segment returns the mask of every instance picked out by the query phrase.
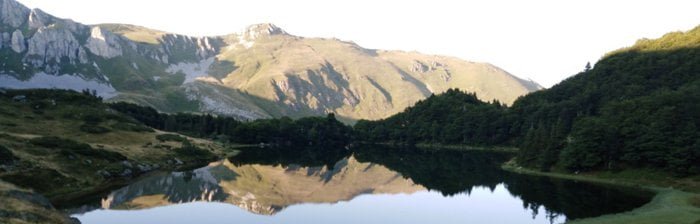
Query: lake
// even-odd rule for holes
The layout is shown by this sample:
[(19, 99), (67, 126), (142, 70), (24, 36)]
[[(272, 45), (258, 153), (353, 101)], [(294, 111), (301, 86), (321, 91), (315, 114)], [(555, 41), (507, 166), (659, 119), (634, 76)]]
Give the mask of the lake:
[(236, 156), (189, 171), (153, 174), (136, 180), (132, 183), (103, 195), (96, 195), (97, 199), (65, 209), (85, 224), (138, 223), (384, 223), (562, 223), (568, 220), (628, 211), (647, 203), (652, 195), (638, 190), (541, 177), (516, 174), (503, 171), (498, 167), (513, 156), (507, 152), (430, 150), (369, 146), (362, 146), (352, 150), (286, 149), (255, 148), (245, 149)]

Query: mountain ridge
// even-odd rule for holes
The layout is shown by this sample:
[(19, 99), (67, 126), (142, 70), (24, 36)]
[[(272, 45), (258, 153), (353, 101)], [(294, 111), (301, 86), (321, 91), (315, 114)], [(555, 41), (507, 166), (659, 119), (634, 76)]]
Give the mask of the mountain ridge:
[(71, 20), (54, 17), (38, 9), (29, 9), (14, 0), (1, 0), (2, 14), (0, 29), (0, 56), (5, 62), (0, 65), (0, 88), (63, 88), (79, 90), (86, 88), (96, 89), (100, 95), (111, 101), (126, 101), (153, 107), (164, 112), (201, 112), (232, 116), (244, 120), (284, 116), (299, 117), (335, 113), (347, 120), (368, 119), (380, 119), (401, 111), (419, 100), (451, 88), (459, 88), (479, 93), (483, 100), (496, 100), (510, 104), (519, 96), (543, 88), (536, 83), (518, 78), (491, 64), (466, 61), (452, 57), (420, 54), (415, 52), (389, 51), (363, 48), (353, 42), (329, 38), (315, 38), (295, 36), (270, 23), (253, 24), (240, 33), (206, 37), (195, 37), (170, 33), (136, 25), (120, 24), (82, 25)]

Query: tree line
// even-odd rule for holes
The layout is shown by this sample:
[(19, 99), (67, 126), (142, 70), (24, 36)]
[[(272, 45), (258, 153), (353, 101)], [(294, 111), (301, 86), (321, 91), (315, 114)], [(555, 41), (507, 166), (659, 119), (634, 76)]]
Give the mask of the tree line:
[(242, 122), (229, 117), (201, 114), (181, 113), (171, 114), (161, 113), (152, 108), (124, 102), (119, 102), (108, 105), (113, 109), (130, 116), (139, 121), (151, 127), (166, 131), (176, 132), (197, 137), (210, 138), (230, 142), (249, 144), (257, 144), (261, 143), (279, 145), (316, 146), (323, 145), (344, 146), (350, 143), (352, 136), (352, 128), (338, 121), (332, 113), (324, 117), (308, 117), (295, 120), (288, 117), (284, 117), (276, 119), (261, 119), (249, 122)]
[(629, 168), (648, 168), (665, 170), (681, 176), (700, 174), (700, 45), (700, 27), (688, 32), (671, 33), (657, 40), (643, 40), (631, 47), (613, 52), (602, 59), (592, 68), (588, 66), (584, 71), (546, 90), (538, 91), (519, 98), (509, 108), (497, 102), (487, 103), (478, 101), (475, 94), (452, 90), (440, 95), (432, 96), (399, 114), (377, 121), (359, 121), (354, 128), (361, 140), (412, 144), (417, 142), (451, 144), (490, 145), (508, 145), (520, 147), (517, 162), (521, 165), (542, 170), (561, 169), (572, 171), (605, 170), (617, 170)]

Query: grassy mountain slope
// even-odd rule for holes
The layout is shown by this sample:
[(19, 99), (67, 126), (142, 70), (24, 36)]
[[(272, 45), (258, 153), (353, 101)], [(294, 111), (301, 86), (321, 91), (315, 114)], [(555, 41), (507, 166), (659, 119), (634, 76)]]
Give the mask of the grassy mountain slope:
[(413, 52), (385, 51), (365, 49), (351, 42), (345, 42), (334, 39), (305, 38), (284, 34), (261, 34), (248, 46), (244, 36), (228, 36), (226, 40), (230, 45), (218, 56), (220, 60), (229, 61), (236, 66), (235, 70), (222, 79), (223, 85), (238, 89), (272, 102), (283, 114), (295, 117), (311, 114), (323, 114), (331, 111), (341, 116), (353, 119), (379, 119), (401, 111), (406, 107), (425, 97), (457, 87), (480, 93), (481, 99), (488, 100), (496, 99), (509, 103), (522, 94), (539, 89), (539, 85), (519, 79), (490, 64), (469, 62), (449, 57), (425, 55)]
[(163, 31), (162, 31), (134, 25), (122, 24), (97, 24), (97, 26), (101, 27), (114, 33), (119, 34), (133, 41), (151, 44), (159, 44), (159, 39), (168, 33)]

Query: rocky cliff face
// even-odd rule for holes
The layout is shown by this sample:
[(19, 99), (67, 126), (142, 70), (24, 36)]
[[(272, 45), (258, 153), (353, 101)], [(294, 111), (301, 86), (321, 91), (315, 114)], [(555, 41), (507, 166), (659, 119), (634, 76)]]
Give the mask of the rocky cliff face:
[(13, 0), (2, 0), (0, 3), (0, 21), (2, 21), (2, 24), (7, 25), (13, 28), (17, 28), (21, 26), (28, 18), (30, 10), (24, 6), (17, 2)]
[[(284, 116), (298, 117), (334, 113), (347, 120), (383, 118), (398, 112), (429, 95), (442, 92), (451, 87), (478, 93), (479, 98), (510, 103), (519, 96), (541, 88), (536, 83), (521, 80), (490, 64), (470, 62), (454, 58), (406, 52), (365, 49), (353, 43), (335, 39), (305, 38), (291, 35), (273, 24), (252, 25), (238, 34), (214, 37), (193, 37), (169, 33), (131, 25), (111, 24), (88, 26), (65, 19), (56, 18), (38, 9), (29, 9), (13, 0), (0, 0), (0, 81), (0, 88), (62, 88), (79, 90), (100, 85), (98, 94), (113, 101), (127, 101), (155, 107), (166, 112), (190, 111), (212, 113), (232, 116), (245, 120)], [(61, 77), (70, 76), (79, 78), (80, 82), (55, 82), (55, 80), (74, 80), (66, 78), (52, 78), (48, 76)]]
[(119, 37), (115, 35), (108, 31), (106, 31), (99, 27), (92, 27), (90, 36), (85, 46), (94, 54), (108, 59), (123, 55), (120, 43), (118, 41)]

